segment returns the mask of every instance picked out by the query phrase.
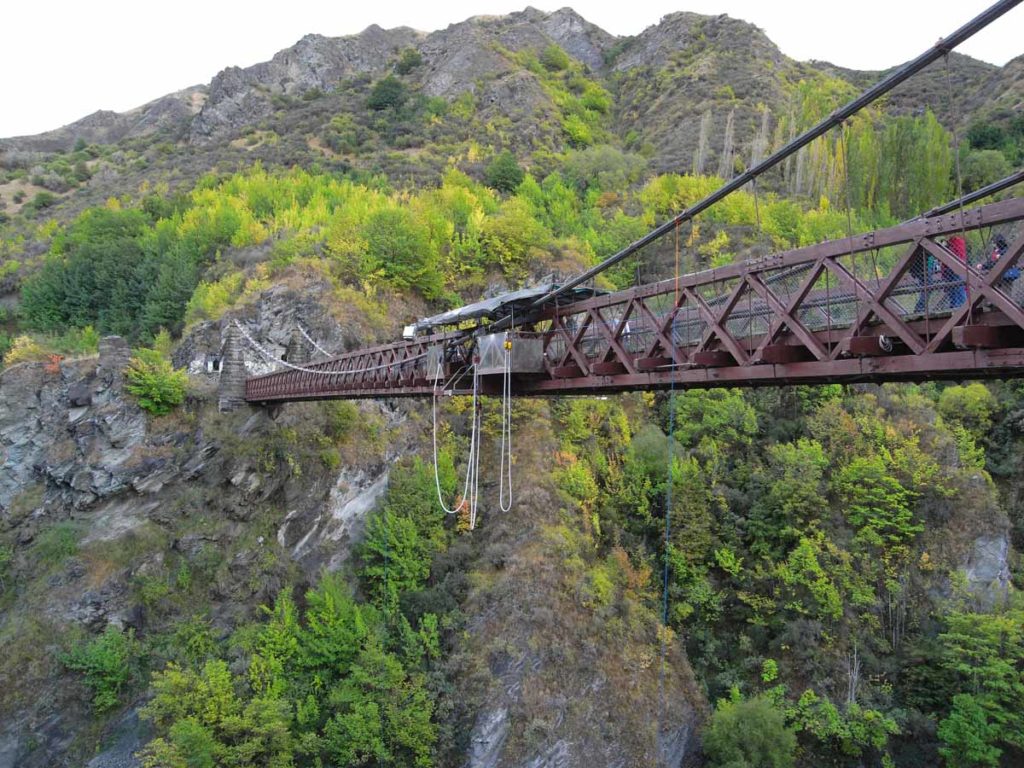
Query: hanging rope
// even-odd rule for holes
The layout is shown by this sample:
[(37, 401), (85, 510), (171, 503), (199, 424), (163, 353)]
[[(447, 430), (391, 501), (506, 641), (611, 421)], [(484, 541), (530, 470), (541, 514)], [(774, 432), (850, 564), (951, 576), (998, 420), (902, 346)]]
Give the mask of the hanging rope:
[[(472, 406), (474, 414), (471, 429), (469, 454), (467, 462), (467, 469), (463, 488), (458, 505), (449, 509), (444, 500), (439, 477), (438, 450), (438, 431), (437, 408), (438, 390), (436, 385), (432, 397), (433, 449), (433, 460), (435, 484), (439, 503), (442, 508), (447, 514), (452, 515), (464, 510), (469, 502), (474, 454), (477, 443), (475, 412), (476, 408), (478, 391), (477, 386), (477, 379), (474, 365), (474, 382), (472, 400)], [(439, 359), (435, 378), (435, 382), (441, 379), (442, 372), (442, 364)]]
[[(675, 415), (674, 401), (676, 378), (674, 374), (670, 380), (667, 458), (667, 479), (664, 512), (665, 516), (664, 537), (663, 589), (661, 618), (663, 627), (661, 634), (658, 686), (659, 710), (658, 722), (655, 734), (655, 750), (661, 763), (659, 736), (665, 720), (665, 682), (667, 659), (667, 649), (670, 573), (669, 553), (671, 532), (671, 514), (673, 499), (673, 483), (672, 472), (674, 460), (674, 437)], [(679, 261), (679, 223), (675, 227), (675, 283), (676, 301), (678, 301), (680, 276)]]
[[(471, 456), (472, 477), (469, 487), (469, 531), (475, 531), (477, 516), (479, 493), (479, 474), (481, 419), (482, 404), (478, 396), (474, 396), (473, 411), (472, 443)], [(473, 376), (473, 387), (475, 395), (479, 395), (479, 373), (476, 365), (474, 365)]]
[(319, 352), (326, 357), (330, 358), (335, 356), (334, 354), (327, 351), (320, 346), (307, 332), (302, 326), (301, 324), (296, 323), (296, 326), (305, 340), (313, 346), (315, 350)]
[(661, 635), (658, 687), (659, 703), (659, 721), (656, 733), (656, 750), (660, 752), (657, 740), (664, 725), (665, 717), (665, 683), (667, 660), (667, 644), (669, 617), (670, 557), (671, 535), (671, 518), (673, 502), (673, 490), (674, 438), (675, 416), (674, 400), (675, 392), (675, 376), (671, 378), (668, 405), (669, 412), (667, 458), (667, 479), (664, 512), (665, 518), (664, 533), (662, 614), (661, 616), (663, 628)]
[(244, 339), (259, 353), (271, 362), (299, 372), (325, 376), (346, 376), (371, 372), (379, 370), (399, 367), (426, 357), (426, 352), (414, 356), (398, 362), (378, 365), (356, 370), (330, 371), (300, 366), (293, 364), (281, 359), (270, 352), (252, 337), (238, 321), (234, 319), (233, 324), (242, 334)]
[(512, 484), (512, 420), (511, 408), (512, 400), (511, 383), (512, 341), (510, 332), (506, 332), (506, 337), (504, 343), (504, 359), (503, 386), (501, 407), (502, 415), (499, 478), (499, 508), (505, 514), (510, 511), (513, 503)]

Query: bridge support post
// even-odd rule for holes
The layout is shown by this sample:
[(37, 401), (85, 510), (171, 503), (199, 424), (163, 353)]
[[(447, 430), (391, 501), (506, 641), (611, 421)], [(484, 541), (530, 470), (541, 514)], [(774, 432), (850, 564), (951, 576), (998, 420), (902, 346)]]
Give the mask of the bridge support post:
[(224, 338), (222, 362), (218, 385), (218, 408), (220, 412), (227, 412), (232, 411), (245, 404), (245, 384), (247, 375), (242, 354), (242, 346), (238, 332), (233, 323), (227, 325), (224, 331)]

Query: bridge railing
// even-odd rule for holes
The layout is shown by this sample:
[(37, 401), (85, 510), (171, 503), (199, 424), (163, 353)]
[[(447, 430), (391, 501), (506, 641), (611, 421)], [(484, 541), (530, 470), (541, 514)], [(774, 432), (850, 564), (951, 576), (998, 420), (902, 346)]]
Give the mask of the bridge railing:
[[(548, 372), (555, 378), (642, 372), (685, 365), (744, 365), (805, 359), (829, 360), (865, 349), (859, 338), (888, 334), (889, 341), (916, 354), (950, 343), (949, 321), (962, 325), (977, 317), (999, 314), (998, 323), (1023, 327), (1024, 287), (1021, 240), (1024, 200), (1015, 199), (970, 210), (914, 221), (871, 233), (776, 254), (762, 259), (691, 274), (561, 307), (549, 313), (545, 347)], [(963, 238), (967, 258), (960, 260), (957, 246), (945, 241)]]

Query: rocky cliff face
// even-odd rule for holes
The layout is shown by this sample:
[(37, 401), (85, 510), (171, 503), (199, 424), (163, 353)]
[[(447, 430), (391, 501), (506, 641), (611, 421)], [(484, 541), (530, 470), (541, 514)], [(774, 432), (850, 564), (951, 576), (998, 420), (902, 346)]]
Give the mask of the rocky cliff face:
[[(347, 569), (368, 514), (380, 502), (396, 459), (424, 449), (430, 423), (419, 403), (360, 405), (358, 439), (340, 446), (340, 465), (318, 459), (327, 411), (322, 404), (294, 404), (275, 414), (247, 408), (223, 415), (216, 410), (217, 375), (206, 372), (204, 362), (220, 350), (228, 320), (198, 325), (178, 346), (176, 363), (193, 368), (190, 399), (183, 412), (156, 420), (144, 413), (124, 391), (125, 344), (105, 338), (98, 358), (10, 368), (0, 381), (0, 531), (15, 543), (15, 558), (0, 599), (0, 634), (6, 651), (0, 665), (0, 767), (88, 766), (95, 768), (139, 766), (133, 755), (152, 735), (132, 704), (108, 722), (101, 735), (89, 732), (89, 697), (59, 661), (70, 640), (112, 627), (133, 630), (140, 639), (159, 638), (199, 612), (223, 638), (279, 592), (313, 582), (321, 569)], [(518, 493), (515, 514), (500, 515), (486, 506), (480, 536), (457, 543), (450, 577), (471, 584), (464, 609), (469, 621), (458, 651), (445, 662), (459, 706), (448, 727), (459, 729), (464, 750), (449, 762), (481, 768), (545, 768), (588, 764), (648, 766), (659, 752), (673, 755), (671, 765), (688, 764), (697, 751), (695, 733), (707, 707), (676, 644), (671, 645), (664, 678), (655, 652), (656, 622), (626, 597), (605, 615), (582, 606), (572, 587), (580, 577), (564, 564), (566, 536), (578, 523), (557, 525), (550, 512), (561, 503), (545, 467), (555, 443), (546, 417), (522, 431), (517, 473), (538, 480)], [(235, 317), (275, 355), (284, 352), (298, 323), (329, 350), (351, 342), (318, 302), (315, 285), (299, 290), (278, 284)], [(265, 370), (266, 360), (246, 346), (244, 359), (251, 372)], [(172, 598), (159, 586), (170, 580), (187, 598)], [(496, 462), (489, 444), (485, 464)]]
[(210, 84), (209, 97), (191, 124), (189, 136), (192, 143), (207, 141), (215, 136), (236, 135), (244, 127), (254, 125), (273, 111), (273, 95), (300, 95), (314, 90), (330, 92), (338, 88), (344, 79), (361, 74), (378, 74), (384, 72), (400, 50), (415, 43), (420, 35), (410, 29), (402, 28), (386, 31), (374, 25), (358, 35), (342, 38), (329, 38), (312, 34), (306, 36), (293, 46), (278, 53), (269, 61), (244, 69), (232, 66), (218, 74)]
[(209, 92), (208, 86), (200, 85), (164, 96), (135, 109), (122, 113), (105, 110), (98, 111), (66, 126), (39, 135), (0, 140), (0, 153), (37, 152), (59, 152), (68, 150), (80, 139), (88, 143), (115, 144), (123, 140), (157, 136), (163, 140), (178, 141), (186, 135), (187, 127), (200, 112)]
[[(361, 418), (378, 426), (389, 441), (380, 451), (351, 451), (342, 467), (309, 461), (300, 444), (281, 444), (280, 436), (300, 433), (321, 419), (314, 408), (298, 408), (272, 421), (266, 412), (244, 409), (228, 415), (216, 412), (216, 374), (196, 373), (191, 384), (192, 396), (184, 414), (153, 420), (125, 393), (122, 369), (128, 360), (128, 346), (118, 338), (103, 339), (99, 357), (63, 362), (23, 364), (6, 370), (0, 383), (0, 529), (14, 545), (15, 558), (5, 580), (0, 611), (0, 632), (6, 652), (0, 667), (0, 766), (82, 766), (82, 755), (94, 750), (80, 738), (89, 710), (80, 688), (68, 685), (59, 658), (70, 634), (101, 631), (105, 627), (133, 628), (142, 638), (165, 630), (200, 605), (208, 606), (210, 619), (225, 631), (268, 601), (297, 574), (315, 575), (321, 567), (337, 568), (345, 561), (364, 519), (386, 487), (389, 465), (409, 447), (402, 409), (367, 405)], [(171, 563), (206, 574), (201, 597), (190, 608), (147, 597), (143, 585), (163, 580)], [(247, 323), (254, 334), (272, 338), (282, 303), (296, 296), (273, 291)], [(112, 741), (138, 745), (146, 733), (135, 715), (112, 725)], [(219, 328), (204, 325), (181, 349), (202, 356), (206, 337), (219, 337)], [(95, 759), (90, 766), (138, 765), (124, 745), (107, 759)], [(311, 317), (307, 321), (325, 344), (342, 344)]]

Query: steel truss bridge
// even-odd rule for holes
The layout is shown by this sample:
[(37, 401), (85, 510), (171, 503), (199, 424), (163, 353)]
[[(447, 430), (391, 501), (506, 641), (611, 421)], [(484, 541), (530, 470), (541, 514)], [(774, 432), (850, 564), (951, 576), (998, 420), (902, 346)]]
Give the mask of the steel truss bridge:
[[(967, 209), (967, 205), (1024, 181), (1024, 171), (911, 221), (896, 226), (718, 268), (679, 275), (671, 279), (578, 300), (567, 298), (568, 292), (654, 242), (675, 234), (678, 254), (679, 227), (832, 130), (841, 131), (846, 120), (934, 62), (948, 59), (949, 52), (1023, 1), (998, 0), (992, 6), (801, 135), (626, 248), (517, 311), (496, 318), (493, 323), (368, 348), (302, 365), (285, 362), (288, 370), (245, 380), (244, 401), (267, 404), (301, 400), (432, 396), (440, 391), (469, 394), (473, 382), (485, 394), (521, 395), (596, 394), (642, 389), (900, 381), (1024, 376), (1024, 197)], [(244, 370), (240, 360), (230, 360), (232, 371)], [(267, 357), (273, 357), (250, 337), (249, 342)]]
[[(535, 353), (513, 368), (513, 395), (600, 394), (642, 389), (965, 379), (1024, 376), (1024, 197), (982, 206), (924, 217), (896, 226), (548, 308), (525, 318), (507, 333), (513, 347), (530, 347)], [(469, 394), (471, 377), (460, 376), (479, 352), (480, 334), (455, 331), (360, 350), (247, 380), (244, 398), (252, 404), (308, 400), (430, 396), (442, 388), (453, 394)], [(501, 375), (482, 375), (482, 392), (500, 395)], [(944, 241), (962, 236), (969, 247), (965, 264)], [(995, 261), (996, 244), (1006, 242)]]

